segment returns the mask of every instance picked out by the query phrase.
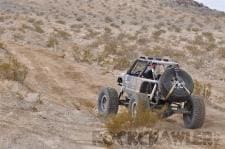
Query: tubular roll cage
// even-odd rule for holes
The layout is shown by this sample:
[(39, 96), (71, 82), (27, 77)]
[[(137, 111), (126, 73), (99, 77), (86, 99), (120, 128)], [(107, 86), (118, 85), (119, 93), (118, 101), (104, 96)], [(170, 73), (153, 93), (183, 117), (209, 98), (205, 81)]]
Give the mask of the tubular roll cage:
[[(137, 59), (129, 70), (128, 70), (127, 74), (130, 75), (130, 73), (138, 61), (140, 61), (147, 62), (145, 67), (143, 71), (142, 71), (138, 77), (141, 77), (148, 67), (148, 66), (153, 64), (167, 66), (171, 65), (174, 66), (179, 66), (178, 63), (171, 61), (168, 60), (170, 59), (163, 59), (159, 58), (147, 57), (141, 56), (141, 57)], [(142, 78), (140, 79), (144, 82), (153, 83), (154, 85), (154, 86), (151, 93), (149, 95), (148, 93), (149, 100), (153, 100), (152, 99), (156, 91), (158, 83), (159, 83), (159, 81), (155, 79), (150, 79)], [(140, 93), (140, 91), (139, 90), (135, 90), (127, 88), (124, 86), (122, 86), (121, 91), (119, 97), (121, 97), (124, 91), (125, 90), (129, 90), (133, 92)]]

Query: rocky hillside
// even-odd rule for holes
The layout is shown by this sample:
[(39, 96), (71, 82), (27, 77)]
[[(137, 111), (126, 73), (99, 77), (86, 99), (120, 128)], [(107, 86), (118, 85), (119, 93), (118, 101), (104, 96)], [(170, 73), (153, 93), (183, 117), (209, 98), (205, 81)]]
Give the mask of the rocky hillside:
[[(52, 102), (57, 105), (60, 110), (58, 113), (65, 122), (67, 119), (76, 121), (67, 116), (65, 106), (75, 113), (77, 119), (82, 119), (78, 127), (88, 122), (92, 123), (95, 116), (95, 104), (98, 91), (103, 85), (114, 86), (115, 75), (127, 68), (134, 59), (141, 55), (157, 56), (168, 57), (180, 63), (193, 77), (196, 83), (196, 93), (205, 96), (209, 104), (220, 111), (225, 109), (225, 30), (224, 26), (225, 20), (225, 13), (212, 10), (192, 0), (37, 0), (0, 0), (0, 74), (2, 93), (6, 98), (0, 102), (1, 107), (6, 108), (6, 110), (0, 109), (0, 115), (14, 113), (7, 109), (7, 102), (13, 98), (10, 108), (15, 108), (14, 112), (19, 113), (25, 109), (32, 113), (27, 117), (27, 122), (31, 118), (34, 125), (42, 131), (41, 125), (36, 126), (35, 117), (43, 116), (47, 109), (53, 109), (47, 106), (48, 102)], [(6, 129), (2, 130), (8, 132), (13, 128), (16, 129), (14, 124), (11, 125), (12, 121), (17, 122), (15, 115), (11, 114), (14, 117), (8, 120), (0, 119), (0, 124), (4, 120)], [(27, 108), (17, 106), (17, 101), (21, 106), (21, 101), (29, 103)], [(50, 141), (45, 143), (51, 148), (60, 148), (60, 146), (54, 146)], [(67, 144), (69, 139), (76, 139), (72, 136), (63, 139)], [(36, 134), (36, 132), (32, 133), (30, 129), (25, 131), (28, 134)], [(54, 127), (52, 135), (57, 132), (58, 127)], [(57, 113), (52, 113), (53, 117), (57, 119)], [(46, 134), (39, 134), (44, 138), (48, 138)], [(85, 126), (87, 130), (91, 131), (90, 126)], [(94, 115), (88, 115), (90, 110)], [(20, 120), (21, 127), (25, 127)], [(71, 125), (65, 128), (71, 129)], [(74, 130), (74, 135), (78, 132)], [(81, 118), (87, 116), (87, 119)], [(64, 125), (63, 122), (58, 125)], [(96, 126), (96, 130), (100, 127)], [(63, 142), (59, 136), (59, 140)]]
[(204, 81), (204, 84), (210, 84), (215, 91), (213, 100), (217, 100), (223, 103), (224, 83), (224, 76), (225, 68), (224, 64), (225, 54), (225, 39), (224, 35), (225, 29), (223, 26), (225, 21), (225, 13), (208, 9), (203, 5), (191, 0), (164, 0), (160, 1), (154, 0), (130, 0), (122, 1), (109, 0), (105, 1), (95, 0), (79, 0), (75, 1), (71, 0), (64, 1), (54, 0), (42, 0), (38, 1), (30, 0), (20, 0), (16, 1), (10, 0), (0, 0), (0, 36), (1, 44), (6, 45), (11, 42), (37, 48), (45, 49), (54, 53), (59, 56), (77, 63), (82, 62), (103, 67), (111, 70), (124, 70), (138, 55), (163, 56), (167, 56), (179, 62), (194, 75), (195, 80)]

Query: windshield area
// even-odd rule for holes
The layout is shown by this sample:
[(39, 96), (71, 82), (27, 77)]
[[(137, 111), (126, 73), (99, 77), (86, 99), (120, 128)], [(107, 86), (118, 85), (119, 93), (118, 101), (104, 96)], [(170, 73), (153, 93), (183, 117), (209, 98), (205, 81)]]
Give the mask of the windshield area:
[(143, 72), (146, 67), (147, 63), (146, 61), (137, 61), (133, 68), (130, 72), (130, 75), (138, 76)]

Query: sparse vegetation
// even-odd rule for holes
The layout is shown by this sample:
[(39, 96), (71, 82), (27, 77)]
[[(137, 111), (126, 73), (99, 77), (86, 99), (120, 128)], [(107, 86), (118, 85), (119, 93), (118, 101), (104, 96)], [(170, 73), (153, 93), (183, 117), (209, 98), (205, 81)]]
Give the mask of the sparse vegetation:
[(194, 90), (194, 94), (202, 96), (206, 98), (209, 98), (211, 94), (211, 86), (212, 88), (211, 84), (205, 83), (204, 83), (200, 81), (195, 80), (194, 83), (195, 87)]
[(0, 49), (4, 49), (5, 47), (3, 43), (1, 41), (0, 43)]
[(55, 36), (51, 35), (50, 36), (47, 42), (47, 47), (51, 48), (54, 47), (59, 44), (58, 41)]
[(158, 40), (161, 35), (167, 32), (164, 30), (159, 30), (154, 32), (153, 32), (152, 36), (154, 40)]
[(110, 23), (113, 22), (112, 18), (111, 18), (107, 16), (106, 18), (105, 16), (105, 21), (106, 23)]
[(8, 62), (1, 63), (0, 66), (0, 77), (1, 79), (5, 79), (17, 81), (22, 82), (24, 81), (28, 72), (28, 70), (24, 65), (20, 64), (17, 60), (12, 57), (10, 57), (8, 61)]
[(55, 29), (56, 33), (56, 36), (65, 40), (68, 40), (71, 36), (69, 33), (63, 30)]
[(187, 46), (186, 47), (187, 51), (191, 53), (193, 55), (198, 55), (202, 52), (200, 50), (197, 46), (189, 45)]
[(33, 24), (34, 26), (34, 30), (39, 33), (44, 33), (44, 31), (41, 27), (41, 26), (37, 24)]
[(65, 25), (67, 23), (65, 21), (61, 20), (57, 20), (56, 22), (60, 24)]
[(139, 111), (136, 118), (132, 118), (130, 113), (129, 113), (125, 110), (124, 110), (116, 115), (114, 116), (112, 116), (107, 120), (105, 125), (109, 132), (113, 134), (116, 134), (122, 131), (127, 131), (142, 127), (145, 127), (150, 128), (154, 126), (160, 119), (159, 115), (157, 113), (153, 112), (148, 109), (140, 111)]
[(225, 47), (221, 47), (218, 51), (218, 53), (221, 58), (225, 58)]

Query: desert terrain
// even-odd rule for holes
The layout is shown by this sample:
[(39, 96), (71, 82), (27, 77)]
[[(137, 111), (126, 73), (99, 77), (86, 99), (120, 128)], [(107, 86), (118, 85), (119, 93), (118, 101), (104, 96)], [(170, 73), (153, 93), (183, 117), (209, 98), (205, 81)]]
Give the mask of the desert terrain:
[[(0, 133), (0, 148), (6, 149), (41, 148), (51, 149), (66, 148), (122, 148), (121, 146), (100, 144), (93, 145), (93, 131), (105, 131), (104, 121), (98, 115), (96, 106), (98, 94), (101, 88), (105, 86), (116, 87), (116, 76), (128, 68), (135, 58), (143, 55), (168, 57), (180, 63), (182, 68), (191, 74), (196, 83), (195, 93), (205, 97), (206, 109), (206, 120), (203, 128), (196, 130), (188, 130), (184, 128), (181, 116), (177, 115), (163, 121), (155, 127), (165, 130), (176, 130), (188, 132), (201, 131), (211, 132), (217, 136), (215, 145), (182, 145), (182, 148), (216, 148), (221, 149), (225, 147), (225, 95), (225, 17), (225, 13), (210, 9), (192, 0), (67, 0), (0, 0)], [(158, 141), (152, 148), (181, 148), (178, 146)]]

